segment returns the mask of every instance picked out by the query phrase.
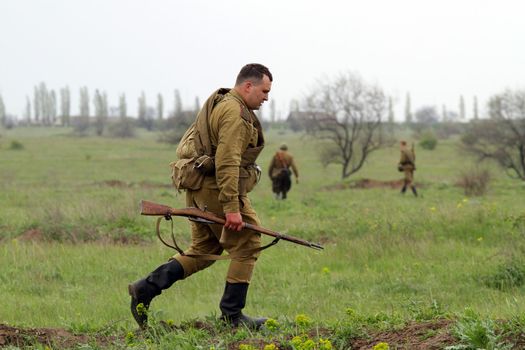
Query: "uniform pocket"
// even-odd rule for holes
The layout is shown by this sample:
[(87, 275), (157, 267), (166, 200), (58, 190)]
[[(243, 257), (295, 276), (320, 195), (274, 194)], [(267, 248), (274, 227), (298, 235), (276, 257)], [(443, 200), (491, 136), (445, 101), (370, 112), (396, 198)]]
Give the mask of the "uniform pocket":
[(205, 177), (205, 174), (195, 167), (196, 158), (192, 158), (188, 159), (181, 159), (175, 162), (169, 163), (172, 170), (171, 176), (173, 184), (178, 190), (197, 190), (201, 188)]
[(244, 195), (249, 192), (253, 190), (258, 181), (259, 176), (258, 175), (258, 171), (255, 167), (251, 167), (247, 168), (241, 167), (239, 171), (239, 195)]

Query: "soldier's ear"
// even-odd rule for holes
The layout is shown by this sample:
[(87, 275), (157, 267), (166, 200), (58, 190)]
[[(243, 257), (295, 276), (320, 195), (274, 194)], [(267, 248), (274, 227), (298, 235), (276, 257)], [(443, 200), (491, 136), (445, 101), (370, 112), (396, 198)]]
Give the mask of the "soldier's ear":
[(246, 92), (250, 92), (252, 89), (254, 85), (252, 81), (248, 80), (247, 80), (243, 83), (243, 87)]

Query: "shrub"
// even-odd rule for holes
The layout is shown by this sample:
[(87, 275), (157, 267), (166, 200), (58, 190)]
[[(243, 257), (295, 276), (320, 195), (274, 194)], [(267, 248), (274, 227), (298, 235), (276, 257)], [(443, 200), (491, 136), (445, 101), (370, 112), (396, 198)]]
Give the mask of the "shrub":
[(180, 128), (174, 128), (176, 129), (171, 129), (161, 133), (159, 136), (158, 141), (163, 143), (167, 143), (173, 145), (175, 145), (179, 143), (183, 136), (186, 131), (186, 129)]
[(521, 261), (517, 259), (513, 259), (499, 266), (495, 272), (482, 278), (483, 283), (488, 287), (504, 291), (515, 287), (519, 287), (525, 284), (525, 264)]
[(434, 150), (436, 147), (438, 142), (437, 138), (434, 133), (430, 130), (427, 130), (421, 134), (421, 138), (420, 139), (419, 144), (423, 149), (430, 150)]
[(491, 179), (490, 172), (486, 169), (473, 168), (461, 172), (457, 185), (463, 188), (465, 195), (470, 196), (481, 196), (485, 194), (488, 188), (489, 183)]
[(10, 143), (9, 149), (12, 150), (19, 150), (24, 149), (24, 148), (23, 144), (18, 141), (14, 140)]
[(109, 132), (111, 136), (121, 138), (131, 138), (135, 137), (135, 126), (134, 126), (132, 121), (127, 118), (123, 119), (122, 119), (115, 123), (109, 126)]
[(467, 349), (479, 349), (496, 350), (511, 349), (510, 345), (505, 343), (501, 335), (496, 333), (496, 324), (491, 320), (482, 318), (471, 310), (467, 309), (465, 313), (458, 321), (453, 330), (453, 332), (459, 339), (462, 343), (460, 345), (450, 346), (445, 348), (446, 350)]

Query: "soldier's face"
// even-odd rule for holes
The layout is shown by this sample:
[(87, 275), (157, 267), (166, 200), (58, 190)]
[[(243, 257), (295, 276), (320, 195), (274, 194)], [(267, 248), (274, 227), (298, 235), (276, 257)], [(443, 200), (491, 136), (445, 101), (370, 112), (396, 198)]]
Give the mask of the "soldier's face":
[(262, 80), (259, 82), (255, 82), (247, 81), (247, 90), (246, 103), (248, 107), (253, 110), (258, 110), (264, 102), (268, 100), (268, 96), (271, 89), (272, 82), (270, 80), (268, 76), (264, 75)]

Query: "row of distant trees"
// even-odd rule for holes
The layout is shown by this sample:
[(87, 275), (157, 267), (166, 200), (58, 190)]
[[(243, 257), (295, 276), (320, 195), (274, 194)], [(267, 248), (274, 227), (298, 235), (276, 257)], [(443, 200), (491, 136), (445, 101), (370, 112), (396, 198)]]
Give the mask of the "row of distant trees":
[[(94, 117), (99, 125), (104, 123), (108, 117), (117, 117), (124, 118), (135, 115), (141, 126), (151, 127), (154, 120), (162, 120), (165, 115), (165, 105), (163, 95), (157, 93), (156, 106), (152, 107), (147, 104), (145, 93), (143, 91), (138, 99), (138, 108), (136, 114), (129, 114), (125, 94), (120, 94), (118, 107), (109, 107), (107, 92), (96, 89), (91, 98), (87, 86), (79, 89), (79, 107), (77, 117), (82, 118)], [(63, 126), (71, 126), (72, 122), (71, 94), (69, 86), (59, 89), (59, 97), (54, 89), (48, 89), (45, 83), (41, 81), (34, 89), (32, 98), (26, 95), (26, 105), (21, 123), (30, 125)], [(179, 91), (175, 89), (173, 108), (166, 117), (180, 117), (184, 112)], [(0, 123), (4, 126), (14, 122), (15, 117), (7, 114), (5, 105), (0, 94)], [(194, 111), (200, 109), (200, 102), (196, 96)]]
[[(59, 89), (59, 98), (54, 89), (48, 89), (46, 83), (42, 82), (34, 87), (33, 98), (26, 96), (26, 106), (23, 118), (23, 122), (27, 124), (71, 126), (71, 93), (68, 86)], [(91, 116), (91, 101), (94, 108), (93, 116), (97, 118), (97, 125), (103, 125), (109, 116), (119, 116), (123, 118), (129, 116), (125, 94), (120, 94), (118, 107), (109, 107), (106, 91), (95, 90), (92, 102), (87, 87), (81, 87), (79, 93), (79, 111), (77, 116), (86, 118)], [(410, 92), (406, 94), (404, 122), (409, 123), (417, 122), (422, 123), (434, 123), (440, 120), (445, 122), (449, 121), (466, 120), (465, 103), (463, 95), (459, 97), (459, 112), (448, 110), (446, 106), (442, 105), (441, 116), (435, 106), (424, 106), (412, 113)], [(147, 105), (145, 93), (143, 91), (138, 99), (138, 109), (136, 115), (140, 125), (148, 129), (152, 128), (155, 120), (163, 120), (165, 112), (163, 94), (157, 94), (156, 108)], [(168, 117), (180, 117), (183, 113), (182, 103), (179, 91), (175, 89), (173, 108)], [(14, 121), (12, 116), (7, 115), (4, 103), (0, 94), (0, 122), (4, 127)], [(270, 122), (275, 122), (277, 118), (275, 99), (269, 102), (268, 113)], [(386, 121), (393, 123), (395, 119), (394, 115), (392, 98), (388, 97), (388, 112)], [(479, 119), (478, 97), (474, 96), (473, 101), (473, 119)], [(500, 102), (496, 97), (489, 102), (490, 109), (497, 109)], [(299, 101), (293, 100), (290, 105), (290, 111), (299, 111)], [(197, 96), (195, 100), (194, 111), (198, 111), (201, 105)]]
[[(320, 155), (325, 166), (332, 163), (341, 164), (341, 178), (346, 178), (360, 170), (371, 153), (383, 147), (392, 145), (395, 141), (393, 132), (394, 118), (392, 101), (379, 86), (370, 84), (354, 73), (349, 73), (320, 81), (301, 103), (293, 101), (287, 121), (293, 130), (303, 130), (309, 135), (321, 141)], [(481, 159), (492, 159), (499, 163), (510, 175), (525, 180), (525, 90), (507, 90), (491, 97), (487, 104), (489, 118), (482, 119), (478, 117), (477, 99), (474, 98), (474, 118), (468, 123), (457, 123), (465, 113), (464, 100), (461, 96), (459, 119), (442, 107), (442, 119), (434, 106), (420, 107), (412, 117), (409, 93), (406, 100), (405, 123), (419, 133), (425, 128), (452, 125), (453, 133), (461, 133), (463, 149)], [(42, 82), (34, 89), (33, 118), (30, 114), (31, 108), (29, 98), (26, 110), (26, 122), (49, 125), (72, 125), (77, 132), (83, 133), (92, 128), (98, 136), (104, 133), (110, 111), (106, 93), (96, 90), (93, 99), (95, 115), (90, 119), (90, 100), (88, 91), (85, 87), (80, 90), (80, 116), (73, 122), (70, 116), (70, 93), (67, 87), (60, 90), (61, 103), (60, 116), (57, 120), (56, 96), (53, 90), (48, 90)], [(194, 110), (183, 111), (179, 93), (175, 89), (173, 110), (167, 119), (163, 119), (164, 107), (163, 95), (157, 94), (157, 109), (148, 107), (144, 93), (139, 96), (137, 119), (128, 119), (125, 95), (120, 95), (118, 111), (120, 119), (110, 131), (114, 136), (128, 137), (133, 135), (133, 127), (137, 126), (152, 130), (161, 130), (160, 141), (177, 143), (186, 129), (193, 121), (200, 104), (197, 97)], [(5, 108), (0, 95), (0, 118), (4, 124), (6, 120)], [(275, 119), (275, 104), (270, 103), (270, 110)]]

